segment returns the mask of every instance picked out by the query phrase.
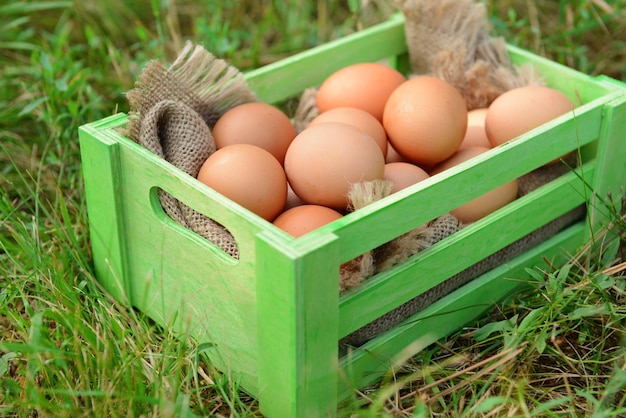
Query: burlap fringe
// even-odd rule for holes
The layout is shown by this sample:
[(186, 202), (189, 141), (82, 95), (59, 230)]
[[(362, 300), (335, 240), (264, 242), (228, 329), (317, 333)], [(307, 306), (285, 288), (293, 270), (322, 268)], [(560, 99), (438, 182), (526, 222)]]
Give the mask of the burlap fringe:
[[(137, 142), (188, 174), (196, 178), (204, 161), (217, 149), (210, 130), (222, 114), (236, 105), (257, 100), (256, 96), (248, 87), (243, 74), (223, 60), (217, 58), (199, 45), (187, 42), (174, 62), (167, 68), (155, 60), (148, 63), (140, 75), (133, 90), (127, 93), (131, 109), (125, 134)], [(212, 242), (234, 258), (239, 258), (238, 248), (233, 236), (220, 224), (184, 204), (168, 193), (160, 190), (159, 198), (164, 211), (175, 221)]]
[(545, 84), (538, 72), (530, 68), (520, 68), (512, 65), (503, 38), (490, 38), (488, 20), (484, 4), (470, 0), (443, 0), (439, 1), (417, 0), (396, 0), (396, 4), (405, 16), (405, 29), (410, 60), (413, 75), (431, 75), (445, 80), (455, 87), (465, 99), (468, 110), (488, 107), (500, 94), (513, 88), (525, 85), (541, 85)]
[(299, 99), (298, 105), (294, 117), (294, 126), (297, 133), (302, 132), (309, 124), (314, 119), (320, 114), (316, 104), (316, 99), (318, 88), (316, 87), (311, 87), (304, 90)]
[(405, 28), (408, 49), (412, 71), (417, 74), (427, 74), (432, 73), (436, 56), (442, 51), (449, 50), (467, 50), (462, 62), (464, 67), (470, 66), (475, 56), (474, 52), (480, 43), (485, 42), (489, 36), (483, 31), (484, 11), (484, 6), (471, 0), (442, 0), (438, 1), (418, 0), (396, 0), (395, 4), (405, 17)]
[(236, 68), (230, 65), (226, 61), (217, 58), (201, 46), (187, 41), (174, 62), (167, 69), (157, 60), (149, 61), (142, 71), (132, 90), (126, 94), (130, 105), (128, 132), (128, 136), (135, 141), (139, 141), (139, 132), (142, 118), (145, 113), (157, 103), (162, 100), (170, 100), (182, 103), (190, 107), (199, 114), (208, 126), (212, 128), (217, 120), (225, 111), (238, 104), (257, 100), (256, 95), (248, 88), (247, 83), (242, 73)]
[[(391, 194), (393, 183), (389, 181), (380, 179), (367, 182), (356, 183), (351, 186), (347, 196), (349, 204), (348, 210), (352, 212), (363, 208)], [(376, 261), (374, 257), (374, 250), (372, 250), (344, 264), (340, 268), (340, 281), (339, 286), (341, 292), (355, 288), (368, 278), (372, 276), (376, 273)]]

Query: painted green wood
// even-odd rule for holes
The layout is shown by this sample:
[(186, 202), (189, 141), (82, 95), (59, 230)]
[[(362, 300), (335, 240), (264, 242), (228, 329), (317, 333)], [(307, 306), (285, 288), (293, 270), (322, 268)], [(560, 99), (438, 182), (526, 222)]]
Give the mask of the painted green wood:
[[(206, 352), (216, 366), (241, 382), (244, 388), (251, 393), (257, 393), (256, 292), (254, 235), (266, 226), (267, 222), (232, 202), (138, 145), (108, 128), (98, 132), (98, 139), (87, 136), (83, 144), (99, 141), (116, 141), (120, 172), (114, 176), (118, 184), (116, 191), (120, 203), (116, 215), (124, 225), (123, 234), (126, 240), (125, 253), (127, 264), (125, 278), (130, 282), (131, 296), (134, 305), (160, 323), (183, 335), (193, 335), (198, 341), (214, 345)], [(157, 187), (164, 189), (199, 211), (226, 225), (236, 238), (241, 255), (237, 262), (211, 243), (172, 221), (163, 211), (156, 196)], [(100, 181), (102, 173), (91, 177), (91, 183), (97, 185)], [(95, 206), (90, 208), (90, 218), (97, 218)], [(94, 259), (103, 258), (102, 252), (94, 252)], [(87, 158), (103, 158), (102, 152)], [(97, 228), (111, 227), (107, 221)]]
[(88, 126), (79, 127), (79, 139), (85, 188), (85, 197), (89, 210), (89, 229), (95, 274), (105, 289), (116, 299), (126, 304), (130, 304), (131, 285), (128, 274), (126, 244), (127, 240), (123, 219), (120, 215), (123, 205), (120, 191), (121, 173), (122, 169), (119, 163), (119, 144), (114, 141), (109, 141), (104, 138), (94, 139), (97, 131), (102, 127), (116, 126), (125, 120), (118, 115), (107, 118)]
[(569, 97), (575, 104), (588, 103), (593, 100), (608, 95), (614, 90), (608, 86), (600, 84), (595, 78), (571, 68), (512, 45), (507, 45), (507, 50), (514, 64), (520, 66), (531, 63), (537, 70), (546, 84), (561, 91)]
[(553, 236), (538, 246), (517, 257), (504, 265), (485, 274), (439, 300), (388, 332), (349, 353), (341, 359), (339, 398), (344, 399), (350, 396), (354, 388), (361, 388), (376, 381), (389, 372), (393, 366), (397, 366), (397, 359), (405, 359), (417, 353), (424, 348), (476, 319), (496, 303), (504, 299), (524, 286), (524, 268), (531, 266), (546, 266), (546, 260), (550, 260), (551, 264), (561, 265), (568, 259), (567, 254), (576, 250), (581, 244), (586, 227), (583, 221)]
[[(469, 226), (405, 262), (369, 280), (354, 292), (343, 297), (340, 303), (340, 325), (339, 336), (342, 337), (444, 281), (448, 278), (504, 247), (570, 210), (584, 203), (583, 194), (584, 186), (573, 172), (552, 182), (521, 198), (499, 211)], [(589, 164), (583, 172), (590, 177), (593, 173), (593, 167)]]
[(267, 231), (257, 235), (257, 273), (259, 372), (259, 395), (261, 410), (266, 416), (281, 417), (326, 417), (335, 415), (337, 400), (338, 339), (337, 335), (339, 282), (337, 238), (328, 234), (313, 242), (309, 241), (303, 251), (295, 242), (291, 245), (283, 239), (281, 235)]
[(602, 225), (606, 225), (612, 220), (606, 205), (614, 205), (618, 214), (621, 206), (621, 199), (624, 195), (624, 188), (626, 184), (626, 86), (617, 86), (613, 87), (618, 90), (616, 97), (604, 107), (603, 121), (605, 120), (601, 137), (597, 151), (597, 172), (595, 176), (584, 179), (590, 183), (591, 190), (587, 192), (594, 195), (589, 196), (590, 204), (590, 211), (593, 215), (590, 220), (589, 239)]
[(329, 229), (342, 238), (341, 255), (341, 262), (350, 260), (418, 226), (422, 225), (478, 196), (528, 172), (568, 152), (597, 139), (601, 128), (601, 107), (581, 107), (577, 116), (568, 119), (562, 123), (555, 121), (537, 129), (535, 135), (530, 133), (499, 147), (490, 150), (472, 159), (361, 209), (332, 224)]

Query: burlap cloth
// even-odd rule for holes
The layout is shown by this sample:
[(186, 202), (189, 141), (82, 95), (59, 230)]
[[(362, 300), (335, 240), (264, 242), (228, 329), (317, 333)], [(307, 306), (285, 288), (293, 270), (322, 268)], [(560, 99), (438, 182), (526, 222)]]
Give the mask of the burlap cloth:
[[(218, 118), (230, 108), (239, 104), (256, 100), (254, 93), (250, 91), (242, 74), (223, 60), (216, 58), (202, 47), (188, 42), (175, 61), (167, 69), (156, 60), (149, 62), (142, 71), (134, 89), (127, 94), (131, 110), (125, 134), (129, 137), (190, 175), (196, 178), (203, 163), (217, 149), (210, 130)], [(240, 255), (234, 238), (223, 226), (186, 205), (161, 189), (159, 199), (164, 210), (172, 219), (207, 239), (235, 258)]]
[(464, 98), (469, 110), (486, 107), (498, 96), (504, 92), (513, 88), (526, 85), (543, 84), (543, 80), (532, 65), (512, 66), (506, 47), (505, 40), (501, 37), (491, 37), (486, 10), (483, 3), (472, 0), (395, 0), (396, 5), (405, 17), (405, 31), (412, 72), (416, 74), (429, 74), (446, 80), (456, 88)]
[[(155, 60), (147, 64), (128, 97), (131, 109), (129, 123), (124, 132), (129, 137), (195, 178), (203, 163), (216, 150), (211, 130), (219, 117), (237, 104), (258, 100), (248, 87), (242, 73), (199, 46), (188, 42), (175, 61), (167, 68)], [(516, 86), (544, 83), (532, 67), (516, 68), (511, 65), (502, 40), (489, 38), (484, 5), (469, 0), (396, 0), (397, 6), (405, 14), (407, 42), (413, 73), (409, 75), (430, 74), (447, 80), (461, 92), (470, 109), (488, 106), (499, 94)], [(583, 215), (585, 210), (581, 207), (559, 218), (463, 271), (344, 338), (340, 342), (341, 346), (357, 346), (388, 330), (421, 309), (472, 279), (536, 245)], [(458, 231), (465, 226), (450, 214), (446, 214), (340, 266), (340, 293), (355, 288), (368, 278), (402, 261)], [(158, 196), (164, 210), (172, 219), (214, 243), (231, 256), (238, 258), (238, 250), (235, 240), (225, 227), (189, 207), (163, 190)], [(391, 191), (389, 183), (383, 180), (355, 185), (349, 194), (350, 210), (355, 210), (387, 196)], [(519, 195), (524, 195), (569, 170), (564, 164), (553, 164), (519, 178)], [(318, 113), (315, 103), (316, 87), (312, 86), (302, 93), (294, 118), (295, 129), (300, 133)], [(570, 167), (577, 164), (574, 157), (569, 162)]]

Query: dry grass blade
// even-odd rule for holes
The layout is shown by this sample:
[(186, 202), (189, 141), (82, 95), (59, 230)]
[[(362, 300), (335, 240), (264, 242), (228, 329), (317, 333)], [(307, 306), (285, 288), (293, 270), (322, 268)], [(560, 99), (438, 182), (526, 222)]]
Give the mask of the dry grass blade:
[(622, 262), (614, 266), (612, 266), (603, 270), (602, 273), (611, 276), (616, 275), (626, 270), (626, 262)]
[[(488, 358), (465, 369), (459, 371), (418, 389), (417, 393), (429, 404), (439, 399), (457, 391), (464, 386), (468, 385), (476, 380), (497, 370), (502, 366), (517, 357), (520, 353), (524, 351), (526, 343), (514, 350), (510, 348)], [(465, 380), (433, 395), (424, 399), (426, 392), (443, 384), (455, 378), (463, 375), (488, 364), (489, 366), (484, 368)], [(495, 359), (500, 359), (491, 365)]]
[(593, 0), (592, 3), (605, 12), (605, 13), (610, 14), (614, 13), (615, 9), (605, 1), (603, 0)]
[(198, 367), (198, 374), (203, 378), (206, 383), (207, 384), (211, 385), (215, 384), (215, 383), (211, 377), (206, 373), (202, 367)]

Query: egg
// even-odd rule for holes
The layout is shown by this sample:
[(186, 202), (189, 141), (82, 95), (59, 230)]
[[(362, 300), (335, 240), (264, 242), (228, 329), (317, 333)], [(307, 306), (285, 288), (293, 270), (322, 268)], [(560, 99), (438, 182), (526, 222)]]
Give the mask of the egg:
[(387, 144), (388, 142), (386, 133), (380, 121), (369, 113), (361, 109), (352, 107), (340, 107), (331, 109), (320, 114), (310, 122), (309, 126), (326, 122), (343, 122), (355, 126), (371, 136), (379, 146), (384, 156), (387, 154)]
[(444, 171), (485, 152), (489, 150), (489, 147), (475, 146), (463, 149), (459, 149), (454, 155), (442, 162), (436, 165), (429, 171), (430, 175), (434, 175)]
[(297, 196), (307, 203), (326, 206), (340, 211), (345, 210), (348, 205), (347, 195), (352, 183), (382, 179), (384, 172), (385, 159), (378, 144), (367, 134), (352, 125), (339, 122), (327, 122), (308, 127), (296, 136), (287, 151), (284, 167), (289, 183)]
[[(474, 222), (514, 201), (518, 195), (518, 181), (514, 179), (476, 198), (449, 212), (462, 222), (467, 223)], [(491, 148), (475, 146), (459, 150), (454, 156), (444, 162), (439, 164), (431, 171), (430, 175), (435, 175), (481, 154), (489, 150)]]
[(225, 112), (217, 121), (212, 131), (215, 142), (218, 149), (231, 145), (244, 143), (258, 146), (268, 151), (282, 164), (284, 160), (284, 156), (289, 145), (296, 135), (296, 131), (289, 117), (279, 109), (271, 105), (260, 102), (239, 104)]
[(386, 163), (397, 162), (407, 162), (407, 160), (396, 151), (393, 147), (388, 140), (387, 146)]
[(297, 196), (289, 184), (288, 185), (288, 189), (286, 202), (283, 211), (287, 210), (296, 206), (304, 205), (305, 203), (304, 201)]
[(421, 168), (413, 164), (405, 162), (393, 162), (385, 164), (384, 175), (384, 179), (391, 181), (393, 185), (391, 192), (394, 193), (428, 178), (429, 178), (429, 174)]
[(391, 93), (406, 80), (405, 76), (397, 70), (382, 63), (365, 62), (346, 66), (331, 74), (319, 87), (316, 97), (316, 104), (319, 111), (324, 112), (333, 108), (342, 107), (356, 107), (368, 112), (381, 121), (385, 104)]
[(525, 86), (509, 90), (497, 97), (489, 107), (485, 121), (486, 134), (492, 146), (497, 146), (513, 139), (555, 118), (573, 110), (575, 106), (567, 96), (558, 90), (545, 86)]
[(273, 220), (284, 208), (287, 196), (287, 178), (282, 166), (274, 156), (265, 149), (249, 144), (233, 144), (220, 149), (213, 153), (203, 164), (197, 176), (198, 180), (254, 213), (269, 221)]
[(394, 149), (409, 161), (419, 165), (431, 165), (443, 161), (453, 155), (459, 147), (465, 135), (467, 127), (467, 111), (464, 99), (456, 89), (444, 80), (429, 76), (418, 76), (406, 81), (395, 90), (388, 99), (384, 109), (383, 120), (383, 126)]
[(274, 220), (273, 224), (279, 228), (287, 232), (295, 237), (299, 237), (329, 223), (342, 217), (342, 214), (328, 207), (317, 205), (300, 205), (287, 210), (283, 212)]
[(485, 128), (485, 120), (488, 109), (486, 108), (478, 108), (480, 109), (475, 109), (468, 112), (468, 123), (467, 130), (459, 149), (461, 149), (476, 146), (491, 148), (491, 144), (488, 139)]

